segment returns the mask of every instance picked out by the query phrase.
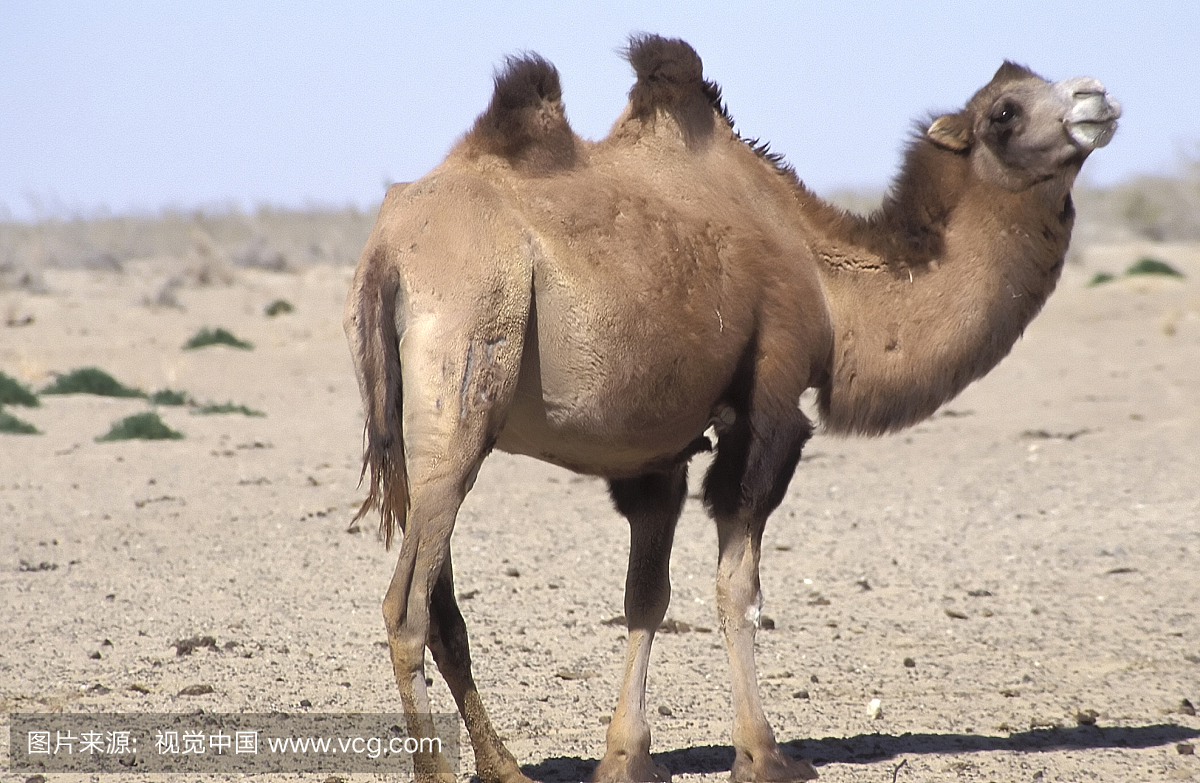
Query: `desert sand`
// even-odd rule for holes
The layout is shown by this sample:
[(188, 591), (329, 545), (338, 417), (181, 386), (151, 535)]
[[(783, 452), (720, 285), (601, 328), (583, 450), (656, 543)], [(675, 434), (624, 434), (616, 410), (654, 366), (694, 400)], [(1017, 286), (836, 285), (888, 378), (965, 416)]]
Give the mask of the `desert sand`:
[[(1005, 362), (928, 421), (897, 435), (869, 441), (815, 436), (765, 537), (762, 567), (768, 624), (758, 635), (757, 653), (767, 714), (788, 751), (814, 760), (823, 781), (1135, 781), (1200, 779), (1200, 719), (1183, 703), (1200, 704), (1200, 245), (1133, 242), (1073, 248), (1059, 289)], [(97, 442), (115, 420), (151, 409), (147, 401), (82, 395), (42, 396), (39, 408), (5, 407), (42, 433), (0, 436), (0, 585), (0, 723), (15, 712), (398, 712), (379, 603), (395, 562), (369, 524), (349, 525), (359, 502), (362, 414), (340, 319), (351, 267), (320, 262), (289, 271), (242, 268), (196, 276), (160, 295), (184, 262), (152, 258), (99, 270), (47, 269), (44, 291), (0, 290), (0, 370), (38, 390), (74, 367), (98, 366), (131, 387), (182, 390), (199, 402), (234, 402), (267, 415), (195, 415), (189, 407), (157, 408), (183, 440)], [(556, 781), (585, 779), (601, 755), (623, 661), (622, 593), (628, 536), (600, 480), (498, 453), (488, 460), (460, 515), (453, 541), (458, 592), (472, 638), (476, 677), (498, 729), (530, 777)], [(676, 534), (668, 629), (656, 638), (648, 691), (656, 757), (680, 781), (725, 780), (732, 760), (727, 663), (713, 605), (716, 536), (697, 499), (691, 499)], [(1131, 277), (1089, 287), (1096, 271), (1118, 273), (1144, 254), (1167, 261), (1187, 277)], [(202, 327), (225, 327), (255, 348), (181, 348)], [(452, 699), (430, 664), (437, 708), (453, 711)], [(263, 308), (282, 297), (295, 311), (268, 318)], [(207, 636), (213, 641), (182, 655), (178, 642)], [(330, 775), (279, 775), (267, 779), (329, 780)], [(459, 765), (462, 780), (474, 772), (469, 749)], [(696, 458), (691, 481), (698, 486), (705, 460)], [(0, 770), (2, 781), (24, 781), (27, 775)]]

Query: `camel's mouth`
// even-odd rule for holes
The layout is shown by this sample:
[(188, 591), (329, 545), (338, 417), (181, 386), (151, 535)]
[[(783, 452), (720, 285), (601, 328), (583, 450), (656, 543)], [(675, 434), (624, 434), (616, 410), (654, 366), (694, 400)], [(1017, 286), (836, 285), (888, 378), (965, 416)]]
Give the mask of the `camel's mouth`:
[(1099, 81), (1086, 77), (1078, 77), (1057, 83), (1055, 87), (1069, 107), (1063, 119), (1065, 129), (1074, 143), (1084, 150), (1089, 151), (1106, 146), (1111, 140), (1116, 131), (1121, 113), (1120, 103), (1110, 96)]

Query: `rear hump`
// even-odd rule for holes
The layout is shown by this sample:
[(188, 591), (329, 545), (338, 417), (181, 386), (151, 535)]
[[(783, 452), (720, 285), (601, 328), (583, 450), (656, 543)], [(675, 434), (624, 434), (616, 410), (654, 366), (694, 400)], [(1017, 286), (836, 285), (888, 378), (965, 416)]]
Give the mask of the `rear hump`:
[(553, 65), (538, 55), (532, 53), (508, 58), (504, 68), (496, 74), (492, 101), (464, 139), (473, 153), (495, 155), (530, 173), (545, 173), (570, 168), (576, 163), (578, 140), (566, 119), (559, 73)]

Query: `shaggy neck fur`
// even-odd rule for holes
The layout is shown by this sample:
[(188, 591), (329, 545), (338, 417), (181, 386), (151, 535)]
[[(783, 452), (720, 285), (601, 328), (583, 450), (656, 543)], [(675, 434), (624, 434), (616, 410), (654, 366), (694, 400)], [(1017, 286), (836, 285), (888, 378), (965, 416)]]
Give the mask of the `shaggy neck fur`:
[(993, 186), (973, 177), (969, 156), (945, 150), (922, 138), (912, 144), (902, 171), (882, 208), (867, 219), (828, 206), (801, 185), (797, 190), (801, 211), (817, 239), (813, 241), (835, 329), (834, 352), (829, 379), (819, 390), (819, 403), (825, 428), (832, 433), (881, 434), (908, 426), (926, 417), (1005, 357), (1057, 284), (1074, 217), (1069, 193), (1076, 169), (1016, 193)]

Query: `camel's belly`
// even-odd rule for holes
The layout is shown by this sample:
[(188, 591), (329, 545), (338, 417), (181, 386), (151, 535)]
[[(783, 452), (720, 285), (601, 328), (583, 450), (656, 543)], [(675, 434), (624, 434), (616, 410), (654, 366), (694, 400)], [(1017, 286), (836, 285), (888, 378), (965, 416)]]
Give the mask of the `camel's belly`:
[[(583, 473), (616, 478), (643, 474), (673, 464), (707, 428), (717, 391), (708, 387), (691, 399), (691, 404), (679, 405), (675, 395), (659, 395), (655, 398), (624, 388), (605, 393), (612, 383), (603, 379), (594, 386), (581, 385), (557, 392), (542, 383), (540, 373), (530, 371), (526, 361), (509, 413), (495, 445), (504, 452), (527, 455)], [(646, 379), (649, 388), (664, 379)]]

